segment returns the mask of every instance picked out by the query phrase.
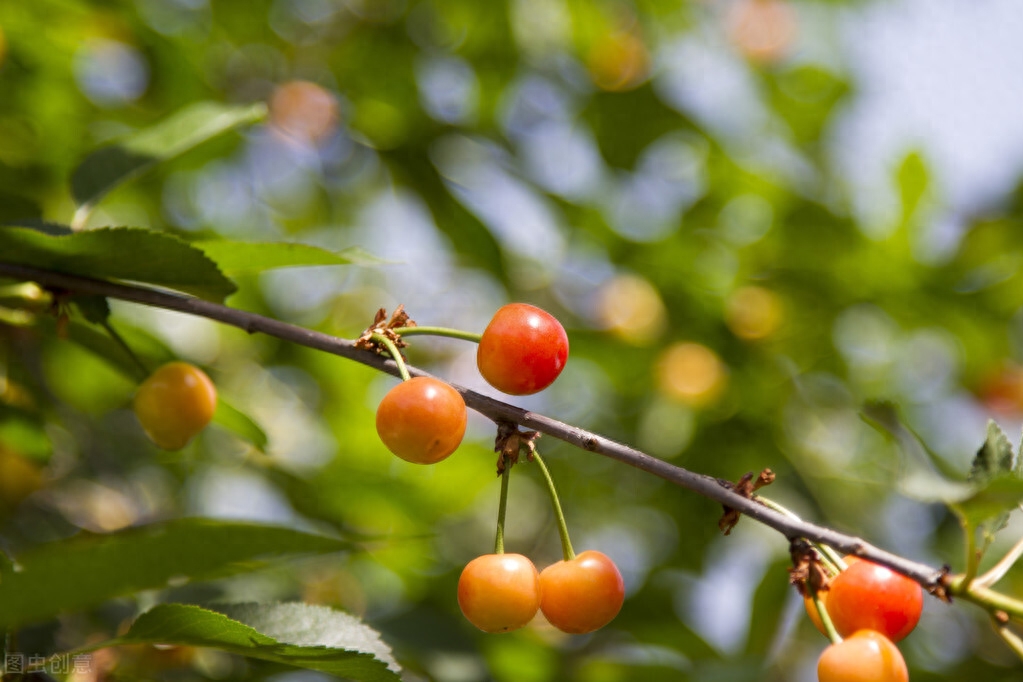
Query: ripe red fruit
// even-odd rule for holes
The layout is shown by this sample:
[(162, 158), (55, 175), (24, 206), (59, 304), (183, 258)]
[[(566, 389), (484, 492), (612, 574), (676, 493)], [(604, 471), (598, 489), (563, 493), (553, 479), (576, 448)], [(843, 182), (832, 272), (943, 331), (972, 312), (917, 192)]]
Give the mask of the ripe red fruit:
[(138, 388), (133, 403), (134, 412), (147, 435), (158, 447), (169, 450), (181, 449), (210, 422), (216, 409), (217, 395), (215, 385), (202, 370), (186, 362), (171, 362), (160, 367), (147, 378)]
[(465, 403), (460, 394), (448, 384), (430, 377), (415, 377), (397, 385), (388, 392), (380, 403), (376, 415), (376, 426), (379, 437), (392, 453), (409, 462), (421, 464), (431, 464), (443, 460), (456, 450), (464, 435), (467, 419)]
[(528, 304), (514, 303), (503, 306), (497, 311), (483, 333), (477, 352), (477, 362), (480, 373), (488, 383), (503, 392), (512, 395), (528, 395), (546, 388), (557, 378), (567, 362), (569, 347), (567, 335), (562, 325), (546, 311)]
[(522, 627), (532, 620), (540, 606), (541, 597), (539, 576), (533, 563), (527, 558), (519, 554), (490, 554), (477, 557), (467, 564), (460, 577), (458, 585), (458, 602), (464, 616), (474, 625), (481, 630), (492, 633), (508, 632)]
[(560, 561), (545, 568), (540, 574), (541, 594), (541, 609), (548, 621), (557, 628), (567, 633), (580, 634), (595, 631), (610, 622), (619, 612), (624, 600), (624, 584), (620, 573), (611, 559), (602, 553), (588, 549), (569, 561)]
[(818, 662), (818, 682), (908, 682), (909, 678), (907, 667), (903, 658), (897, 647), (888, 639), (878, 632), (871, 630), (858, 630), (840, 643), (830, 645), (822, 654)]
[(887, 568), (864, 559), (850, 564), (848, 568), (832, 580), (826, 599), (826, 607), (838, 633), (844, 637), (864, 628), (879, 632), (894, 642), (900, 641), (914, 629), (919, 620), (923, 606), (923, 592), (919, 584), (910, 579)]

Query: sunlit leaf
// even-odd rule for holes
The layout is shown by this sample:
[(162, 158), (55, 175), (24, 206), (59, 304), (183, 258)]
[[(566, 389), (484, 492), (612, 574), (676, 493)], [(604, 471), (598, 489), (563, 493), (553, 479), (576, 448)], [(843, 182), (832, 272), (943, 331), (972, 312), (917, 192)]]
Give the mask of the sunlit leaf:
[(233, 129), (260, 121), (266, 116), (266, 107), (262, 104), (236, 106), (212, 102), (199, 102), (188, 106), (151, 127), (136, 132), (111, 145), (99, 149), (87, 156), (71, 175), (72, 196), (79, 205), (94, 204), (115, 187), (141, 174), (159, 162), (171, 159), (205, 142)]
[(969, 481), (985, 481), (1002, 474), (1010, 473), (1013, 469), (1013, 450), (1008, 438), (994, 420), (989, 420), (987, 426), (987, 435), (985, 441), (977, 453), (971, 466)]
[(44, 620), (58, 614), (90, 607), (111, 598), (144, 590), (163, 588), (169, 583), (212, 578), (252, 570), (271, 558), (300, 554), (335, 552), (352, 548), (346, 541), (275, 526), (192, 518), (140, 527), (103, 535), (84, 534), (65, 540), (40, 545), (15, 555), (15, 569), (0, 571), (0, 627), (13, 627)]
[(150, 284), (191, 294), (213, 301), (219, 302), (235, 291), (235, 286), (202, 251), (171, 235), (141, 228), (123, 227), (92, 230), (57, 236), (46, 234), (33, 227), (0, 227), (0, 261), (100, 279), (121, 279)]
[(266, 448), (268, 441), (267, 435), (259, 425), (250, 417), (229, 403), (224, 397), (220, 396), (217, 402), (217, 407), (213, 417), (213, 422), (251, 443), (257, 448), (261, 450)]
[(212, 610), (190, 605), (176, 604), (160, 604), (139, 617), (125, 635), (113, 641), (118, 644), (135, 644), (142, 643), (184, 645), (213, 648), (245, 656), (328, 673), (366, 682), (400, 681), (398, 665), (377, 632), (351, 615), (325, 607), (292, 603), (288, 604), (239, 604), (214, 606)]
[(354, 247), (338, 251), (333, 251), (311, 245), (292, 243), (261, 243), (219, 240), (194, 242), (193, 245), (201, 249), (225, 272), (231, 274), (256, 273), (271, 269), (302, 266), (345, 265), (351, 264), (362, 265), (372, 265), (384, 262), (358, 247)]

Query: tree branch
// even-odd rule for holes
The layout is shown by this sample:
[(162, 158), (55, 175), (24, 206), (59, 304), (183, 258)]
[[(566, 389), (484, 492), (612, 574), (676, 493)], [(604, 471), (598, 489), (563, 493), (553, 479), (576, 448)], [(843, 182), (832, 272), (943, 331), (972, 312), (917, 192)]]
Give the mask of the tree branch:
[[(509, 421), (571, 444), (583, 450), (608, 457), (642, 470), (736, 510), (792, 539), (805, 538), (889, 567), (928, 588), (940, 586), (945, 572), (880, 549), (859, 538), (787, 516), (734, 492), (719, 480), (673, 465), (630, 447), (538, 413), (530, 412), (459, 386), (454, 386), (464, 398), (466, 405), (496, 422)], [(356, 348), (353, 342), (255, 314), (184, 295), (137, 286), (103, 281), (14, 264), (0, 263), (0, 275), (33, 281), (45, 287), (54, 287), (84, 294), (104, 296), (204, 317), (240, 328), (250, 333), (262, 333), (287, 341), (350, 359), (397, 377), (400, 373), (394, 362), (372, 352)], [(408, 371), (414, 376), (431, 376), (422, 370), (409, 366)]]

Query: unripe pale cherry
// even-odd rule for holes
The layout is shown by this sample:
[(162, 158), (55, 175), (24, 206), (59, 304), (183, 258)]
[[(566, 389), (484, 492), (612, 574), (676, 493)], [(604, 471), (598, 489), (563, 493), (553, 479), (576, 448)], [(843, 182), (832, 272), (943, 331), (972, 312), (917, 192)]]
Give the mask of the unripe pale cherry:
[(895, 644), (883, 635), (873, 630), (858, 630), (840, 643), (832, 644), (823, 652), (818, 661), (818, 682), (908, 682), (909, 674), (904, 659)]
[(491, 633), (508, 632), (522, 627), (531, 621), (540, 607), (541, 593), (539, 576), (533, 563), (521, 554), (503, 553), (478, 556), (467, 564), (460, 577), (458, 585), (458, 602), (464, 616), (479, 629)]
[(376, 426), (379, 437), (392, 453), (411, 463), (430, 464), (443, 460), (456, 450), (464, 435), (467, 422), (466, 406), (460, 394), (448, 384), (430, 377), (415, 377), (397, 385), (388, 392), (378, 407), (376, 415)]
[(570, 634), (581, 634), (594, 631), (609, 623), (620, 612), (624, 599), (624, 583), (620, 573), (612, 560), (599, 551), (588, 550), (567, 561), (560, 561), (545, 568), (540, 574), (541, 592), (541, 609), (548, 621), (558, 629)]

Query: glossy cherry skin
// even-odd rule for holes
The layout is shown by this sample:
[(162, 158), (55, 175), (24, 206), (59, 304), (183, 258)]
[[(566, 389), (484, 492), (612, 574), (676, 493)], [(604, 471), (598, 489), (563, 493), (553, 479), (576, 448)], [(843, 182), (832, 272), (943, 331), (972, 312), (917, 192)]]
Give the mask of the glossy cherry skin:
[(838, 644), (832, 644), (823, 652), (818, 661), (818, 682), (908, 682), (909, 674), (904, 659), (895, 644), (878, 632), (870, 630), (858, 630)]
[(430, 377), (415, 377), (397, 385), (386, 394), (378, 407), (376, 415), (376, 426), (379, 437), (392, 453), (409, 462), (421, 464), (431, 464), (445, 459), (457, 449), (465, 433), (467, 418), (465, 403), (460, 394), (448, 384)]
[(163, 365), (150, 375), (138, 388), (133, 403), (133, 409), (141, 425), (149, 437), (158, 447), (169, 450), (181, 449), (210, 422), (216, 409), (217, 393), (214, 384), (202, 370), (188, 363), (178, 361)]
[(468, 563), (461, 574), (458, 585), (458, 602), (464, 616), (479, 629), (491, 633), (507, 632), (523, 627), (531, 621), (540, 607), (541, 593), (539, 576), (533, 563), (525, 556), (518, 554), (490, 554), (480, 556)]
[(521, 303), (511, 303), (498, 310), (482, 334), (477, 353), (477, 363), (480, 373), (490, 385), (509, 395), (529, 395), (544, 389), (556, 379), (566, 364), (569, 351), (568, 337), (563, 327), (552, 315), (537, 307)]
[(540, 574), (541, 592), (541, 609), (548, 621), (558, 629), (570, 634), (581, 634), (594, 631), (609, 623), (620, 612), (624, 599), (624, 583), (620, 573), (612, 560), (599, 551), (589, 550), (581, 553), (569, 561), (560, 561), (545, 568)]
[(844, 637), (862, 629), (876, 630), (894, 642), (898, 642), (909, 634), (919, 621), (923, 606), (923, 591), (918, 583), (887, 568), (866, 560), (862, 559), (853, 563), (832, 580), (826, 599), (826, 607), (838, 633)]

